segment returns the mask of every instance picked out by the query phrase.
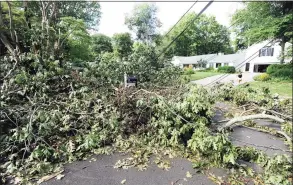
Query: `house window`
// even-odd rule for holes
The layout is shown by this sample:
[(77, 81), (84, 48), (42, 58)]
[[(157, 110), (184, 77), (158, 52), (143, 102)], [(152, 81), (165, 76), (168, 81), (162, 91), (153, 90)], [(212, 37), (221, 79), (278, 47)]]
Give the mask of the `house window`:
[(224, 66), (228, 66), (228, 63), (224, 63)]
[(185, 67), (188, 68), (190, 66), (187, 64), (183, 64), (184, 69)]
[(274, 48), (266, 47), (267, 48), (263, 48), (259, 50), (259, 57), (266, 56), (273, 56), (274, 52)]
[(221, 66), (221, 63), (216, 63), (216, 68), (217, 68)]

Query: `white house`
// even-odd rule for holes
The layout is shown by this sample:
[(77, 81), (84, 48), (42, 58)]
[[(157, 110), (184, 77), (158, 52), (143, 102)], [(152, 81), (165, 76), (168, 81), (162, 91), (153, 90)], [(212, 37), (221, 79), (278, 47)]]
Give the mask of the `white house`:
[[(278, 42), (274, 43), (270, 43), (271, 42), (267, 40), (260, 43), (255, 44), (249, 47), (245, 50), (238, 53), (225, 55), (221, 53), (216, 54), (200, 55), (196, 56), (184, 57), (177, 56), (173, 57), (172, 62), (173, 64), (182, 68), (187, 67), (191, 65), (195, 68), (198, 68), (201, 60), (207, 61), (207, 65), (200, 65), (200, 68), (205, 68), (212, 67), (216, 69), (220, 66), (226, 66), (224, 65), (233, 66), (237, 69), (235, 70), (254, 72), (265, 72), (267, 67), (271, 64), (277, 64), (281, 62), (279, 57), (281, 52), (281, 47)], [(285, 50), (292, 44), (286, 42)], [(291, 59), (285, 59), (285, 63), (290, 62)]]
[[(265, 72), (267, 67), (271, 64), (279, 64), (280, 62), (281, 47), (278, 42), (272, 43), (268, 40), (265, 41), (261, 42), (253, 45), (246, 49), (245, 59), (245, 61), (242, 67), (241, 65), (241, 70), (243, 71), (256, 72)], [(285, 51), (291, 45), (288, 41), (285, 45)], [(290, 61), (290, 59), (285, 59), (285, 63), (291, 62)]]

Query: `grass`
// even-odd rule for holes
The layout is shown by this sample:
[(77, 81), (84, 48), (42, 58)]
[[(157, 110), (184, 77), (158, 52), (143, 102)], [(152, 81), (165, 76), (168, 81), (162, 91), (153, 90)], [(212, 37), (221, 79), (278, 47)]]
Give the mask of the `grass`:
[(210, 71), (206, 72), (195, 72), (195, 74), (189, 75), (182, 75), (190, 79), (191, 81), (198, 80), (208, 77), (221, 74), (222, 73), (217, 72)]
[(285, 97), (292, 98), (292, 82), (284, 81), (277, 82), (273, 81), (262, 82), (260, 81), (254, 81), (249, 83), (251, 86), (256, 88), (267, 87), (270, 89), (271, 93), (277, 93), (281, 96)]

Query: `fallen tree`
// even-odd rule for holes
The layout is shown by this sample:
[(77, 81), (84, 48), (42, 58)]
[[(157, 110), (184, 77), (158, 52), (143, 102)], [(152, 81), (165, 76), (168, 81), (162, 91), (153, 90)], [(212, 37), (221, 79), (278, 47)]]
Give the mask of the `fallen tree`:
[(229, 127), (238, 122), (241, 122), (249, 120), (258, 119), (270, 119), (276, 121), (280, 123), (284, 123), (285, 121), (282, 119), (278, 117), (270, 115), (264, 114), (255, 114), (257, 115), (252, 115), (246, 116), (236, 117), (232, 119), (226, 123), (222, 126), (221, 125), (218, 129), (218, 131), (221, 131), (226, 128)]

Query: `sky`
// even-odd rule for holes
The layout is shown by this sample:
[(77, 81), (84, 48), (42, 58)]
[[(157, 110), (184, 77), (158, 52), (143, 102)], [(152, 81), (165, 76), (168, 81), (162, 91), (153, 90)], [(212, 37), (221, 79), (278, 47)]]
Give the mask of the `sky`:
[[(124, 25), (125, 15), (131, 13), (132, 10), (135, 4), (143, 3), (141, 2), (100, 2), (102, 14), (99, 27), (98, 28), (98, 32), (106, 35), (111, 36), (115, 33), (130, 32), (126, 25)], [(163, 33), (173, 26), (180, 18), (190, 7), (194, 2), (155, 2), (158, 8), (158, 12), (157, 16), (162, 23), (162, 27), (160, 28), (160, 32)], [(231, 16), (235, 11), (235, 10), (244, 7), (240, 2), (213, 2), (204, 13), (208, 15), (214, 15), (219, 23), (229, 27), (230, 24)], [(199, 13), (205, 6), (209, 2), (197, 2), (190, 12), (195, 11), (193, 12)], [(90, 33), (93, 34), (93, 32)]]

